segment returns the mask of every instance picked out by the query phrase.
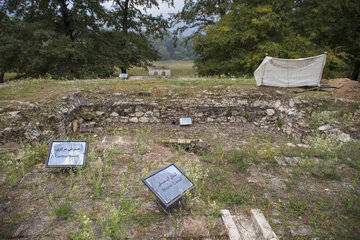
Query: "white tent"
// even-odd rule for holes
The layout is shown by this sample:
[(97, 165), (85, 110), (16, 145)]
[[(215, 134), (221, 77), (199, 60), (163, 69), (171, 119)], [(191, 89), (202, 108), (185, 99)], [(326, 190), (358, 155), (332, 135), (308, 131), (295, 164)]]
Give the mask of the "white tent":
[(255, 79), (258, 86), (263, 85), (267, 86), (286, 87), (314, 86), (320, 86), (320, 82), (326, 61), (326, 54), (316, 56), (307, 58), (293, 59), (283, 59), (266, 56), (260, 65), (254, 73)]

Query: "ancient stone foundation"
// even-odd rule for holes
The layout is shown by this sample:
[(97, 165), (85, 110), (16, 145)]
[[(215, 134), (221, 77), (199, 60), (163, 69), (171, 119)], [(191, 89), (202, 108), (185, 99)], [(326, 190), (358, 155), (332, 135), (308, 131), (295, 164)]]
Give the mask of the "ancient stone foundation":
[(110, 95), (92, 94), (81, 92), (77, 92), (61, 98), (48, 105), (37, 105), (26, 102), (20, 102), (13, 108), (1, 109), (1, 118), (6, 120), (6, 127), (0, 130), (1, 143), (20, 140), (24, 142), (47, 141), (54, 139), (64, 139), (68, 134), (92, 132), (120, 128), (125, 125), (134, 124), (160, 124), (177, 125), (180, 117), (192, 117), (194, 126), (201, 124), (240, 124), (246, 122), (252, 122), (256, 127), (267, 129), (271, 128), (283, 131), (286, 134), (300, 140), (312, 133), (306, 118), (307, 109), (311, 104), (305, 100), (294, 98), (283, 98), (261, 94), (257, 95), (246, 95), (222, 96), (218, 95), (204, 96), (197, 98), (181, 98), (173, 96), (155, 97), (149, 92), (143, 92), (127, 94), (114, 93)]

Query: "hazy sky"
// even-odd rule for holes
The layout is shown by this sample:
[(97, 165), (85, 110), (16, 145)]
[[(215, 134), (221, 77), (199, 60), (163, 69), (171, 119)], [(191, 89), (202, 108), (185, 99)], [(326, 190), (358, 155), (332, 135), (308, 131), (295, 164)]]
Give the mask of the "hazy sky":
[[(162, 14), (166, 17), (167, 17), (169, 13), (175, 13), (181, 10), (183, 6), (183, 1), (178, 0), (174, 0), (174, 7), (168, 7), (167, 3), (160, 3), (159, 5), (159, 9), (155, 8), (149, 9), (147, 10), (148, 12), (149, 13), (156, 16)], [(111, 1), (112, 2), (108, 2), (104, 5), (110, 8), (111, 7), (113, 2)]]

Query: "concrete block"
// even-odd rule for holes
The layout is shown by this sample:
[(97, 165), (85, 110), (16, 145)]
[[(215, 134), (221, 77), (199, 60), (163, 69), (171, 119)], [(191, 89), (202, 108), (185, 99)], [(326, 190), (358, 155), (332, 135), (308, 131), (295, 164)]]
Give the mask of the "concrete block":
[(258, 234), (259, 239), (264, 240), (278, 240), (277, 236), (276, 235), (273, 231), (271, 227), (267, 221), (264, 216), (259, 209), (252, 209), (251, 212), (251, 218), (253, 222), (254, 227), (256, 230)]
[(233, 219), (229, 211), (225, 209), (220, 211), (221, 212), (223, 221), (226, 228), (228, 232), (229, 239), (232, 240), (241, 240), (241, 238), (237, 228)]

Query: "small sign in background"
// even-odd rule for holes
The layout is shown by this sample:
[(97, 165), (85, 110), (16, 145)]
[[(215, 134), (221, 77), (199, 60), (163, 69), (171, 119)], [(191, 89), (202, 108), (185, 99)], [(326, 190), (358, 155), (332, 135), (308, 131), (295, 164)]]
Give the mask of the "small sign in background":
[(88, 141), (65, 141), (55, 140), (51, 142), (46, 162), (45, 167), (58, 167), (62, 168), (82, 166), (83, 167), (85, 166), (87, 154), (88, 145)]
[(179, 120), (181, 126), (192, 125), (192, 118), (180, 118), (180, 122)]
[(176, 167), (174, 163), (173, 163), (159, 170), (152, 173), (147, 177), (142, 179), (142, 181), (155, 195), (161, 202), (165, 207), (169, 207), (183, 196), (185, 192), (190, 190), (194, 188), (194, 184), (189, 180), (181, 170)]
[(119, 78), (128, 78), (128, 74), (125, 74), (121, 73), (123, 74), (119, 74)]

